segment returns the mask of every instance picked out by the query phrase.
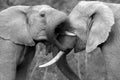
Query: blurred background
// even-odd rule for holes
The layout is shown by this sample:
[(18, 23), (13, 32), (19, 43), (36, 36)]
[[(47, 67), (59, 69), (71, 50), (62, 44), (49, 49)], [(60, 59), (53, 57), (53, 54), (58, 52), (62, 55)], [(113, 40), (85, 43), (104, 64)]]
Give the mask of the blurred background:
[[(99, 52), (90, 53), (87, 58), (88, 60), (87, 66), (87, 70), (86, 71), (85, 58), (84, 52), (78, 53), (73, 54), (73, 52), (70, 53), (67, 58), (68, 62), (70, 66), (77, 75), (83, 80), (105, 80), (104, 78), (106, 73), (105, 68), (105, 63), (103, 54), (98, 50), (97, 51)], [(32, 63), (28, 72), (28, 79), (33, 80), (67, 80), (67, 79), (59, 70), (56, 66), (55, 64), (46, 68), (38, 68), (38, 65), (48, 61), (51, 59), (52, 59), (52, 55), (50, 54), (46, 56), (45, 54), (46, 54), (45, 48), (47, 48), (42, 44), (40, 44), (40, 48), (38, 52), (37, 50), (36, 53), (35, 58), (34, 58)], [(63, 11), (69, 14), (72, 9), (80, 0), (0, 0), (0, 10), (2, 10), (8, 7), (16, 5), (34, 5), (47, 4), (55, 8)], [(120, 0), (98, 0), (101, 1), (106, 2), (119, 3), (120, 1)]]
[[(51, 6), (60, 10), (61, 10), (65, 11), (69, 13), (74, 6), (80, 1), (82, 0), (0, 0), (0, 8), (2, 9), (8, 7), (9, 6), (18, 5), (22, 4), (20, 5), (36, 5), (43, 4), (47, 4)], [(99, 0), (97, 1), (110, 2), (119, 3), (120, 1), (120, 0)], [(87, 0), (85, 1), (89, 1), (91, 0)], [(93, 0), (95, 1), (97, 0)]]

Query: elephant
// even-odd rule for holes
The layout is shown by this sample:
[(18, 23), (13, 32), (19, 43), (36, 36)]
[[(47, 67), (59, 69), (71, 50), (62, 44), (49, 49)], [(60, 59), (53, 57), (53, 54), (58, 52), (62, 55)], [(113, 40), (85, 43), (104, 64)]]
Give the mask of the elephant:
[[(120, 50), (119, 52), (120, 46), (120, 11), (120, 4), (112, 3), (107, 3), (99, 1), (80, 1), (72, 10), (70, 14), (69, 15), (69, 20), (73, 29), (72, 31), (77, 35), (77, 39), (75, 47), (75, 52), (85, 51), (85, 53), (86, 55), (90, 53), (95, 52), (95, 51), (98, 47), (100, 51), (104, 56), (106, 69), (106, 74), (104, 74), (108, 77), (102, 77), (104, 78), (98, 80), (102, 80), (120, 80)], [(69, 79), (70, 80), (81, 80), (69, 77), (73, 75), (70, 74), (68, 75)], [(82, 46), (83, 44), (84, 49), (80, 50), (80, 45)], [(97, 80), (99, 79), (86, 79), (89, 80)], [(92, 74), (91, 72), (90, 74)], [(67, 75), (67, 72), (66, 73)]]
[[(34, 56), (36, 49), (36, 45), (40, 42), (45, 44), (48, 43), (51, 45), (54, 45), (57, 49), (58, 54), (56, 53), (53, 55), (60, 55), (61, 53), (65, 55), (66, 54), (72, 49), (76, 40), (76, 35), (75, 35), (71, 32), (67, 26), (70, 26), (69, 23), (67, 14), (63, 12), (53, 8), (47, 5), (39, 5), (31, 6), (19, 5), (15, 5), (17, 6), (12, 6), (5, 9), (0, 12), (0, 80), (26, 80), (26, 76), (27, 72), (26, 72)], [(56, 39), (57, 44), (50, 39), (52, 38)], [(63, 62), (59, 60), (61, 63), (57, 63), (59, 64), (63, 63)], [(64, 50), (62, 47), (59, 46), (64, 46)], [(55, 30), (54, 31), (54, 32), (51, 31)], [(55, 35), (52, 34), (55, 33)], [(62, 29), (60, 28), (63, 27)]]

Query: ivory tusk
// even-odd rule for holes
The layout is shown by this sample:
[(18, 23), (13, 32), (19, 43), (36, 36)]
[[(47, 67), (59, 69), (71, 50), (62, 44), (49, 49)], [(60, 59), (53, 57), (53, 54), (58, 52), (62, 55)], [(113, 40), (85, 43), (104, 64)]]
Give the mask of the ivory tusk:
[(71, 32), (66, 31), (65, 34), (71, 36), (76, 36), (76, 34)]
[(58, 61), (60, 58), (64, 53), (63, 51), (60, 51), (53, 59), (48, 62), (44, 64), (39, 66), (41, 68), (42, 67), (46, 67), (51, 65)]

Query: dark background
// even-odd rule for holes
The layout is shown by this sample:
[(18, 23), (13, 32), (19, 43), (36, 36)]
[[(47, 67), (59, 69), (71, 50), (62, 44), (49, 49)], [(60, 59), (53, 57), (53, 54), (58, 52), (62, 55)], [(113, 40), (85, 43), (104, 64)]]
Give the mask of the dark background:
[[(70, 66), (79, 77), (83, 80), (106, 80), (103, 78), (107, 75), (104, 74), (106, 73), (104, 57), (102, 53), (98, 50), (97, 50), (93, 53), (88, 54), (87, 60), (88, 58), (87, 66), (86, 68), (85, 58), (86, 60), (84, 52), (73, 54), (73, 51), (70, 55), (69, 54), (67, 58)], [(39, 51), (36, 51), (36, 54), (34, 59), (28, 72), (28, 79), (33, 80), (67, 80), (65, 76), (59, 71), (55, 64), (46, 68), (38, 68), (38, 65), (41, 64), (42, 64), (52, 59), (52, 55), (50, 54), (46, 56), (45, 46), (41, 44), (40, 45), (40, 54)], [(10, 6), (17, 5), (34, 5), (47, 4), (55, 8), (63, 11), (69, 14), (72, 9), (80, 0), (0, 0), (0, 8), (1, 10), (6, 8)], [(120, 0), (98, 0), (101, 1), (106, 2), (110, 2), (119, 3), (120, 1)]]

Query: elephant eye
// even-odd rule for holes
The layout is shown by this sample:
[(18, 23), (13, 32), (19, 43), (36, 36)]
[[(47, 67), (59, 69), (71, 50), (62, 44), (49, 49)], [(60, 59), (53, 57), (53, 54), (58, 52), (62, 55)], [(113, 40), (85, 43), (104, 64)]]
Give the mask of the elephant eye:
[(41, 17), (45, 17), (45, 12), (41, 12), (40, 15)]

